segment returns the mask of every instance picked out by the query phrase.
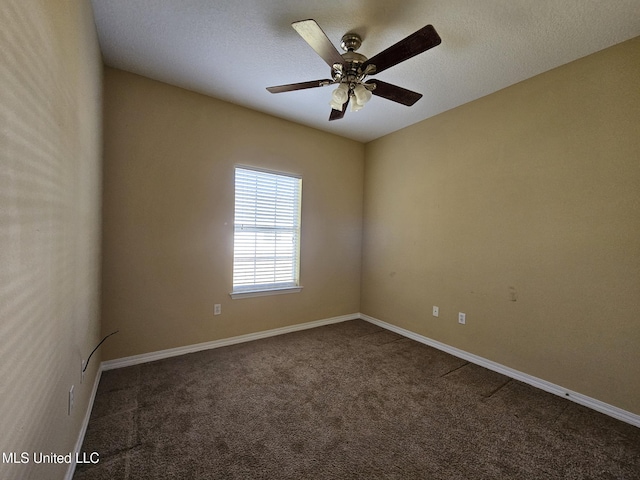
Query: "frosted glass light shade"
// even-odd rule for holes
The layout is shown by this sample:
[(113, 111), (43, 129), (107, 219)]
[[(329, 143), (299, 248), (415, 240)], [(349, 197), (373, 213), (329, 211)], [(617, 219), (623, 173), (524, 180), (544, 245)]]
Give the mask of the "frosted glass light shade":
[(363, 108), (366, 103), (371, 99), (372, 93), (368, 90), (363, 86), (363, 85), (359, 84), (354, 87), (352, 98), (351, 96), (351, 111), (355, 112)]
[(354, 88), (354, 92), (356, 100), (359, 105), (363, 106), (372, 98), (372, 93), (362, 85), (360, 84)]
[(346, 83), (341, 83), (332, 93), (332, 99), (330, 103), (332, 108), (338, 110), (342, 110), (344, 104), (348, 99), (348, 87)]

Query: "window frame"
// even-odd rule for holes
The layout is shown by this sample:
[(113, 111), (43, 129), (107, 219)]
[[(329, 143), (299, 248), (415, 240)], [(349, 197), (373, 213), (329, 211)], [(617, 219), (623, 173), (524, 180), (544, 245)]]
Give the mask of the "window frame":
[[(240, 164), (234, 166), (233, 176), (234, 180), (234, 202), (233, 235), (232, 290), (230, 294), (232, 299), (294, 293), (300, 292), (303, 288), (300, 284), (300, 258), (302, 203), (302, 175), (278, 171)], [(237, 217), (238, 192), (237, 173), (239, 169), (253, 172), (290, 178), (298, 180), (297, 187), (297, 204), (293, 207), (297, 209), (297, 214), (296, 225), (293, 226), (294, 230), (295, 245), (293, 252), (294, 257), (293, 274), (292, 281), (261, 284), (236, 285), (236, 255), (238, 224), (236, 223)], [(275, 233), (276, 229), (274, 226), (273, 230)]]

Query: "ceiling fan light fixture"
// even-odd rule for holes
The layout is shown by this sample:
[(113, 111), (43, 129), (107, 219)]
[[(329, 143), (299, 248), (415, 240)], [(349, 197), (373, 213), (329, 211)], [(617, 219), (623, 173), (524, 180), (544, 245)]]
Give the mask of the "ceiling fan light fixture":
[(372, 93), (362, 84), (358, 84), (353, 88), (353, 92), (351, 96), (351, 111), (354, 112), (361, 110), (365, 105), (372, 97)]
[(342, 110), (344, 104), (349, 98), (349, 88), (347, 84), (341, 83), (332, 93), (332, 98), (330, 104), (333, 109), (338, 110)]
[(350, 103), (351, 107), (351, 109), (350, 107), (351, 112), (356, 112), (362, 109), (364, 106), (363, 104), (359, 104), (356, 100), (357, 99), (353, 98), (355, 100)]
[(332, 99), (330, 102), (330, 105), (332, 109), (340, 111), (342, 110), (344, 104), (337, 102)]
[(354, 94), (356, 98), (358, 104), (363, 106), (370, 100), (372, 96), (372, 92), (367, 89), (363, 84), (357, 84), (354, 89)]

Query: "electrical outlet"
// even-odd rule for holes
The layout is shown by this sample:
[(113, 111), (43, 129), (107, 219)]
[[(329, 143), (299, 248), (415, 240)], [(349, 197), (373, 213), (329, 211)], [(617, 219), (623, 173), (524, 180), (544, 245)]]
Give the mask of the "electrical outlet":
[(458, 322), (461, 324), (466, 324), (466, 314), (461, 312), (459, 312), (458, 317)]
[(81, 370), (80, 383), (82, 384), (84, 380), (85, 372), (85, 364), (86, 364), (85, 360), (81, 360)]
[(433, 306), (433, 311), (432, 313), (434, 317), (438, 317), (439, 315), (439, 307), (437, 306)]
[(220, 315), (221, 313), (221, 304), (215, 304), (214, 307), (214, 315)]
[(74, 386), (72, 385), (69, 391), (68, 406), (68, 415), (71, 415), (72, 412), (74, 407)]

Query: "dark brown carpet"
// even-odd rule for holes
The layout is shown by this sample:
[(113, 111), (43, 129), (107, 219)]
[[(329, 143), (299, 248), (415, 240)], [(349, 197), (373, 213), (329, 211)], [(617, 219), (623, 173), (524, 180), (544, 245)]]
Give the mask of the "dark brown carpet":
[(101, 462), (94, 466), (78, 465), (74, 479), (88, 479), (536, 479), (640, 479), (640, 429), (608, 417), (362, 321), (357, 320), (120, 369), (103, 373), (82, 451), (99, 451)]

